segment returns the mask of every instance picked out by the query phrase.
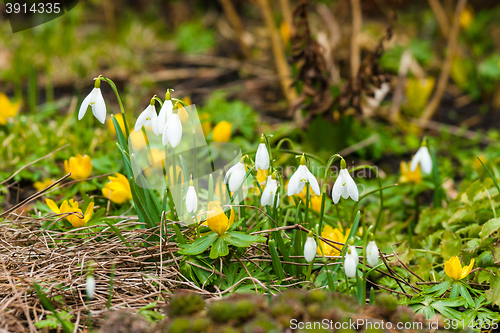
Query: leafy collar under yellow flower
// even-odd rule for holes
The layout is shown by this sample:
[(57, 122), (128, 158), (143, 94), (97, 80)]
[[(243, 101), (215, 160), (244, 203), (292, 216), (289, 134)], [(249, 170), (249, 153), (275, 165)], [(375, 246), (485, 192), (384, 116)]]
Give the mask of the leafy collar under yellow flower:
[(473, 267), (474, 263), (474, 259), (471, 260), (469, 265), (467, 266), (462, 267), (462, 266), (458, 257), (454, 256), (455, 257), (451, 257), (448, 261), (446, 261), (444, 266), (445, 268), (445, 273), (452, 279), (456, 281), (462, 280), (463, 279), (469, 275)]

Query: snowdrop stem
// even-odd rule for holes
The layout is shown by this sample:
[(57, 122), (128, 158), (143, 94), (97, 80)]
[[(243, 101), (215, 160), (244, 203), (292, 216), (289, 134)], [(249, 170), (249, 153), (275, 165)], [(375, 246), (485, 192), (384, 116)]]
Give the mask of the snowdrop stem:
[[(383, 189), (388, 188), (386, 187), (382, 187), (382, 182), (379, 174), (377, 168), (374, 167), (370, 165), (363, 165), (356, 167), (351, 170), (353, 172), (362, 169), (369, 169), (375, 172), (379, 187), (380, 208), (375, 225), (373, 232), (375, 234), (379, 226), (384, 208), (384, 202)], [(357, 206), (358, 204), (361, 200), (363, 198), (369, 194), (376, 192), (377, 190), (366, 193), (360, 197), (353, 207), (352, 220), (353, 221), (355, 217), (355, 213), (357, 210)], [(395, 185), (391, 185), (390, 187), (394, 186)]]
[(321, 204), (319, 221), (318, 226), (319, 226), (319, 230), (322, 230), (322, 226), (324, 213), (326, 201), (327, 194), (327, 190), (328, 186), (327, 187), (326, 181), (323, 186), (321, 198)]
[(316, 259), (313, 259), (309, 264), (306, 276), (306, 281), (307, 281), (311, 280), (309, 281), (313, 282), (311, 278), (312, 270), (314, 264), (314, 260)]
[(191, 125), (193, 135), (194, 134), (196, 134), (196, 129), (192, 115), (191, 108), (183, 101), (175, 98), (171, 98), (172, 102), (176, 102), (174, 105), (174, 109), (177, 104), (178, 103), (182, 105), (187, 112), (188, 113)]
[[(106, 81), (111, 87), (115, 94), (119, 103), (120, 108), (123, 119), (126, 134), (126, 138), (127, 140), (130, 134), (128, 124), (125, 116), (125, 112), (124, 107), (122, 101), (115, 84), (112, 80), (101, 75), (99, 75), (97, 79)], [(100, 86), (100, 81), (99, 84)]]
[(311, 225), (309, 223), (309, 211), (310, 193), (310, 188), (308, 180), (305, 185), (306, 187), (306, 193), (305, 212), (305, 219), (304, 217), (305, 225), (310, 229), (311, 229)]
[(363, 219), (363, 229), (364, 233), (363, 244), (363, 278), (362, 285), (363, 283), (362, 292), (362, 299), (361, 297), (362, 303), (359, 305), (364, 305), (365, 302), (366, 304), (366, 288), (367, 272), (366, 268), (367, 256), (367, 248), (369, 235), (373, 233), (372, 232), (373, 227), (371, 224), (366, 230), (366, 219)]
[[(272, 148), (271, 148), (268, 136), (267, 136), (263, 133), (262, 132), (261, 141), (261, 142), (266, 144), (267, 150), (269, 155), (270, 167), (273, 168), (274, 168), (274, 163), (272, 155)], [(262, 142), (263, 137), (265, 142)]]
[(151, 101), (154, 103), (154, 101), (157, 101), (160, 105), (160, 109), (163, 105), (163, 101), (156, 95), (154, 95)]

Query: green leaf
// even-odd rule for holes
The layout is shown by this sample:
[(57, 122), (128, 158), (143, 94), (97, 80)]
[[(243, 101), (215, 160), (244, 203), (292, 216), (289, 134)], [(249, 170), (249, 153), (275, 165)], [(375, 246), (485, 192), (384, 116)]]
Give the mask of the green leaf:
[(215, 233), (212, 232), (207, 235), (200, 238), (199, 238), (191, 244), (187, 245), (183, 244), (178, 244), (180, 245), (181, 249), (178, 253), (186, 255), (196, 255), (204, 251), (218, 239), (219, 235)]
[(485, 294), (488, 300), (492, 302), (492, 304), (499, 306), (500, 306), (500, 277), (498, 277), (498, 273), (496, 277), (492, 277), (490, 281), (490, 289), (485, 292)]
[(500, 218), (493, 218), (486, 222), (483, 226), (481, 231), (478, 235), (483, 239), (484, 239), (488, 237), (493, 233), (497, 231), (500, 227)]
[(452, 282), (448, 280), (434, 286), (426, 291), (428, 293), (436, 293), (437, 296), (439, 296), (445, 293), (450, 287), (452, 283)]
[(227, 233), (220, 237), (222, 238), (228, 243), (237, 247), (247, 247), (256, 242), (261, 242), (265, 241), (265, 237), (261, 236), (250, 235), (240, 232), (236, 231), (232, 231)]
[(272, 264), (274, 272), (278, 277), (282, 281), (285, 277), (283, 269), (276, 247), (274, 240), (270, 240), (269, 243), (269, 251), (271, 255), (272, 260)]
[(211, 259), (215, 259), (219, 257), (228, 255), (229, 253), (229, 249), (227, 244), (225, 240), (220, 237), (218, 237), (216, 241), (212, 244), (212, 247), (210, 253), (210, 257)]

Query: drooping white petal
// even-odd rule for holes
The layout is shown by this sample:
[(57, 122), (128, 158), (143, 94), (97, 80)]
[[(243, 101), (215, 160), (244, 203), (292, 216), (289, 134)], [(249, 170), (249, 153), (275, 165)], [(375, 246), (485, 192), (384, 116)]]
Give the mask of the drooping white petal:
[[(276, 179), (272, 179), (269, 175), (267, 183), (262, 195), (261, 200), (261, 205), (264, 206), (268, 205), (269, 206), (274, 207), (274, 202), (276, 197), (276, 204), (279, 205), (279, 193), (277, 193), (277, 190), (278, 184)], [(275, 196), (278, 195), (277, 197)]]
[(304, 165), (300, 165), (295, 173), (291, 177), (288, 185), (287, 194), (290, 196), (294, 194), (299, 194), (303, 189), (307, 180), (308, 176), (307, 171), (308, 173), (307, 167)]
[(348, 278), (352, 278), (356, 276), (357, 266), (356, 260), (354, 256), (351, 254), (347, 254), (345, 255), (344, 266), (344, 271), (346, 275)]
[(356, 267), (359, 263), (359, 255), (355, 246), (354, 245), (350, 245), (349, 247), (351, 251), (351, 256), (355, 259)]
[(233, 192), (237, 191), (241, 186), (242, 185), (245, 178), (246, 172), (244, 164), (240, 162), (237, 163), (237, 164), (228, 170), (228, 172), (225, 177), (225, 183), (229, 185), (229, 189), (232, 193)]
[(82, 102), (78, 115), (78, 120), (81, 120), (84, 116), (88, 108), (91, 101), (91, 97), (94, 90), (92, 90), (85, 98)]
[(235, 165), (230, 168), (229, 169), (226, 174), (224, 178), (224, 183), (226, 184), (228, 183), (228, 179), (232, 173), (236, 170), (237, 166), (237, 164)]
[(357, 187), (354, 181), (349, 172), (345, 169), (344, 180), (346, 183), (345, 187), (348, 194), (354, 201), (358, 201), (359, 197), (359, 192)]
[[(153, 119), (156, 125), (156, 117), (157, 119), (156, 111), (155, 107), (152, 105), (148, 105), (145, 109), (139, 116), (136, 122), (134, 129), (136, 132), (141, 130), (142, 126), (149, 127), (151, 127), (153, 123)], [(156, 135), (155, 129), (153, 129), (153, 131)]]
[(178, 114), (172, 114), (169, 118), (164, 129), (163, 134), (163, 143), (166, 144), (165, 141), (165, 135), (167, 139), (167, 140), (171, 145), (174, 149), (180, 142), (182, 137), (182, 125)]
[(290, 179), (287, 186), (287, 194), (288, 196), (292, 196), (293, 194), (300, 193), (298, 190), (300, 183), (300, 177), (297, 173), (297, 172), (293, 174)]
[(427, 146), (421, 146), (417, 152), (412, 159), (410, 167), (410, 171), (414, 172), (419, 164), (420, 164), (421, 170), (423, 174), (430, 174), (432, 170), (432, 159), (428, 150)]
[(95, 288), (96, 286), (94, 277), (92, 275), (88, 275), (86, 279), (86, 293), (88, 298), (92, 300), (94, 298), (95, 292)]
[(320, 195), (320, 191), (318, 182), (314, 175), (306, 168), (307, 174), (307, 179), (310, 185), (312, 190), (315, 194), (319, 196)]
[(162, 134), (165, 126), (168, 121), (169, 118), (172, 113), (173, 108), (173, 104), (171, 100), (166, 100), (163, 105), (158, 116), (157, 128), (159, 133)]
[(106, 117), (106, 107), (104, 99), (100, 88), (94, 88), (94, 92), (93, 90), (95, 100), (91, 101), (92, 111), (95, 117), (103, 124), (104, 124)]
[(269, 205), (269, 206), (271, 205), (270, 201), (271, 197), (271, 192), (269, 184), (264, 190), (261, 197), (261, 206), (265, 207), (265, 206)]
[(343, 184), (342, 174), (339, 174), (339, 175), (334, 184), (332, 191), (332, 199), (335, 204), (337, 204), (339, 200), (342, 193), (343, 188), (342, 184)]
[(195, 186), (189, 186), (186, 196), (186, 208), (189, 213), (195, 213), (197, 210), (198, 200), (195, 188), (193, 187)]
[(347, 169), (341, 169), (339, 175), (334, 184), (332, 191), (332, 199), (335, 204), (337, 204), (341, 196), (345, 199), (350, 197), (357, 202), (359, 199), (359, 192), (355, 183)]
[(373, 267), (377, 265), (378, 264), (379, 252), (378, 248), (375, 242), (376, 241), (370, 241), (367, 246), (366, 250), (367, 256), (367, 261), (369, 265)]
[(266, 144), (264, 143), (260, 143), (257, 150), (256, 155), (255, 161), (255, 165), (257, 169), (266, 170), (269, 168), (269, 163), (270, 163), (269, 159), (269, 155)]
[(310, 262), (315, 258), (317, 249), (317, 245), (315, 240), (314, 237), (308, 237), (305, 243), (304, 248), (304, 256), (307, 262)]

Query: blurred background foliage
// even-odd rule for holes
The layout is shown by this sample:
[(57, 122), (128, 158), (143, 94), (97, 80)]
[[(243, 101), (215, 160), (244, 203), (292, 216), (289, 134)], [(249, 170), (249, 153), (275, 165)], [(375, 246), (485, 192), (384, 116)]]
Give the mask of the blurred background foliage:
[[(354, 150), (349, 157), (351, 164), (371, 163), (380, 167), (384, 176), (398, 180), (400, 160), (408, 160), (420, 144), (422, 130), (414, 126), (411, 120), (420, 117), (429, 99), (433, 96), (446, 54), (446, 38), (440, 31), (439, 21), (427, 1), (406, 2), (391, 0), (361, 2), (363, 23), (358, 39), (362, 59), (369, 55), (391, 23), (391, 12), (398, 13), (393, 25), (393, 36), (385, 45), (379, 64), (380, 70), (392, 75), (390, 92), (381, 99), (372, 114), (341, 112), (335, 103), (324, 113), (308, 114), (306, 108), (296, 110), (280, 88), (270, 30), (265, 23), (265, 14), (259, 1), (232, 1), (243, 28), (241, 36), (224, 10), (224, 1), (84, 1), (60, 18), (38, 27), (13, 34), (6, 19), (0, 23), (0, 90), (22, 105), (17, 115), (0, 128), (0, 179), (4, 179), (24, 165), (66, 144), (71, 146), (57, 152), (43, 163), (32, 165), (16, 175), (15, 180), (23, 185), (22, 198), (33, 192), (32, 183), (47, 178), (62, 176), (62, 161), (77, 153), (90, 154), (94, 166), (93, 177), (121, 171), (122, 166), (113, 138), (114, 134), (90, 116), (77, 123), (76, 111), (82, 99), (92, 87), (92, 79), (101, 73), (116, 81), (121, 92), (129, 121), (133, 121), (144, 108), (153, 94), (162, 95), (166, 88), (175, 88), (174, 96), (181, 98), (189, 97), (207, 124), (207, 135), (210, 140), (212, 127), (224, 119), (232, 124), (232, 139), (245, 151), (254, 150), (260, 132), (273, 133), (273, 143), (289, 136), (300, 150), (313, 151), (323, 158), (368, 139), (369, 143)], [(500, 99), (500, 6), (493, 1), (469, 1), (461, 16), (458, 49), (452, 61), (449, 81), (440, 106), (433, 119), (436, 123), (434, 127), (425, 129), (428, 135), (439, 135), (439, 139), (431, 140), (439, 160), (439, 172), (444, 181), (449, 180), (456, 189), (455, 180), (474, 179), (484, 174), (480, 168), (473, 168), (475, 156), (481, 154), (496, 176), (500, 176), (497, 168), (498, 134)], [(308, 1), (311, 37), (323, 47), (325, 57), (332, 66), (329, 79), (332, 98), (337, 97), (350, 77), (351, 10), (349, 1)], [(278, 1), (270, 1), (273, 22), (293, 73), (298, 74), (297, 64), (291, 62), (293, 32)], [(404, 96), (400, 106), (402, 121), (393, 125), (385, 115), (393, 104), (397, 78), (405, 52), (410, 52), (412, 61), (404, 82)], [(109, 115), (120, 110), (110, 88), (103, 87)], [(441, 3), (451, 23), (456, 1), (446, 0)], [(246, 44), (251, 53), (246, 54), (240, 43)], [(293, 9), (300, 1), (289, 1)], [(397, 188), (387, 191), (396, 193), (405, 189)]]

